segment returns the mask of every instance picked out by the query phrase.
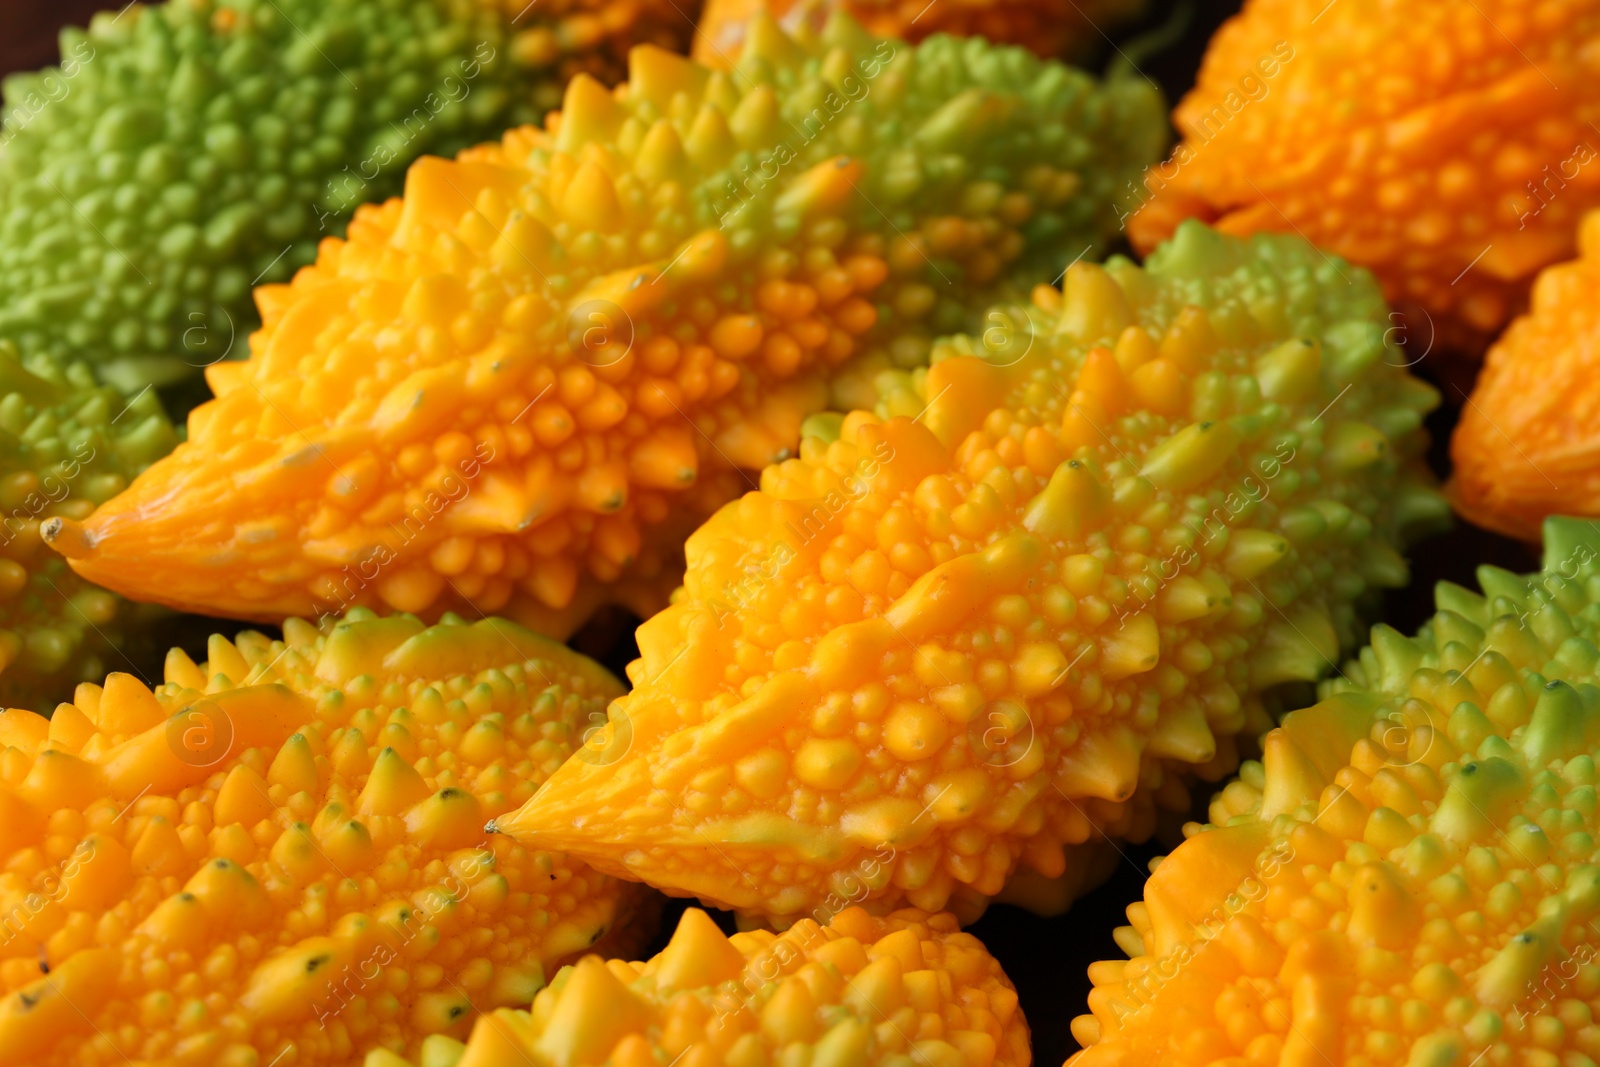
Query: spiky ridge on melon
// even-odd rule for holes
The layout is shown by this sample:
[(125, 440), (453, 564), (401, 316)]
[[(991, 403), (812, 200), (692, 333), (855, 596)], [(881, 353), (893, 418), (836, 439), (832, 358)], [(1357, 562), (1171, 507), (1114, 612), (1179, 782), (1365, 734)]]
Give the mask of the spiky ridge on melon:
[(483, 835), (484, 820), (519, 803), (571, 752), (620, 686), (605, 670), (553, 642), (499, 620), (424, 626), (414, 618), (357, 611), (322, 630), (291, 618), (280, 641), (247, 631), (231, 642), (215, 634), (200, 665), (175, 648), (154, 693), (128, 673), (83, 686), (48, 719), (18, 709), (0, 713), (0, 1042), (10, 1061), (44, 1067), (142, 1063), (265, 1066), (292, 1046), (295, 1064), (345, 1065), (375, 1047), (415, 1050), (430, 1033), (465, 1034), (476, 1011), (527, 1003), (549, 973), (609, 934), (626, 952), (638, 934), (626, 928), (641, 893), (560, 855)]
[(1463, 349), (1475, 357), (1523, 304), (1536, 271), (1573, 253), (1579, 217), (1600, 202), (1599, 138), (1600, 80), (1588, 56), (1600, 38), (1600, 5), (1588, 0), (1535, 7), (1520, 0), (1477, 0), (1465, 6), (1418, 0), (1359, 0), (1329, 4), (1294, 0), (1250, 0), (1210, 41), (1196, 84), (1174, 110), (1173, 120), (1184, 139), (1167, 162), (1148, 172), (1129, 234), (1137, 248), (1153, 247), (1184, 218), (1200, 218), (1229, 233), (1293, 232), (1376, 273), (1394, 306), (1406, 312), (1408, 358), (1421, 359), (1425, 350)]
[(410, 169), (405, 198), (366, 210), (291, 284), (258, 292), (265, 322), (248, 361), (207, 370), (218, 399), (192, 414), (188, 443), (58, 543), (80, 573), (135, 597), (209, 613), (264, 619), (364, 604), (434, 615), (451, 608), (504, 613), (559, 634), (605, 598), (623, 598), (647, 616), (677, 581), (682, 540), (698, 521), (749, 484), (734, 468), (757, 468), (797, 447), (800, 419), (825, 405), (830, 375), (851, 358), (888, 365), (890, 342), (912, 362), (927, 355), (919, 330), (960, 328), (991, 294), (1113, 233), (1116, 175), (1142, 164), (1159, 138), (1158, 101), (1141, 81), (1106, 84), (1016, 49), (940, 38), (916, 47), (872, 39), (843, 17), (820, 39), (792, 40), (768, 23), (735, 74), (710, 71), (652, 47), (634, 50), (630, 82), (613, 93), (580, 76), (546, 131), (524, 127), (453, 162), (427, 158)]
[(697, 5), (683, 0), (325, 0), (174, 0), (95, 16), (88, 29), (61, 33), (62, 66), (6, 78), (0, 131), (0, 336), (16, 339), (26, 356), (88, 361), (130, 394), (145, 384), (197, 378), (202, 367), (231, 353), (237, 359), (257, 321), (249, 289), (262, 279), (279, 282), (313, 259), (318, 239), (343, 230), (355, 206), (395, 194), (407, 164), (425, 152), (449, 154), (545, 114), (571, 76), (586, 71), (614, 83), (629, 45), (644, 41), (684, 47)]
[[(693, 1067), (763, 1067), (801, 1063), (829, 1067), (1028, 1067), (1028, 1030), (1011, 983), (978, 939), (961, 932), (953, 915), (901, 911), (881, 920), (851, 907), (822, 925), (808, 918), (780, 936), (762, 930), (725, 936), (704, 912), (689, 908), (665, 950), (644, 964), (590, 956), (558, 974), (527, 1011), (500, 1010), (479, 1021), (465, 1045), (437, 1039), (416, 1062), (416, 1067), (524, 1067), (541, 1064), (653, 1067), (680, 1061)], [(368, 1056), (363, 1067), (412, 1067), (405, 1059), (378, 1051)]]
[(117, 649), (151, 614), (82, 579), (41, 541), (40, 528), (56, 516), (83, 519), (176, 444), (176, 436), (154, 392), (144, 392), (130, 400), (113, 388), (98, 385), (89, 367), (81, 362), (62, 369), (48, 363), (38, 365), (39, 375), (26, 370), (10, 342), (0, 341), (0, 706), (50, 707), (76, 684), (105, 676), (107, 666), (125, 665)]
[(921, 415), (820, 420), (798, 459), (767, 468), (762, 489), (726, 506), (690, 539), (684, 595), (641, 627), (631, 693), (613, 706), (609, 758), (567, 765), (498, 829), (528, 842), (571, 849), (605, 870), (786, 922), (837, 894), (864, 892), (874, 907), (979, 908), (1021, 863), (1051, 877), (1078, 878), (1066, 850), (1099, 837), (1147, 835), (1157, 802), (1182, 811), (1191, 775), (1219, 776), (1234, 764), (1233, 736), (1262, 715), (1258, 696), (1273, 685), (1319, 678), (1358, 637), (1358, 608), (1407, 578), (1399, 548), (1418, 523), (1439, 520), (1444, 507), (1419, 458), (1434, 390), (1405, 373), (1384, 340), (1385, 304), (1368, 274), (1330, 261), (1298, 238), (1228, 239), (1192, 222), (1142, 269), (1120, 258), (1067, 271), (1065, 295), (1042, 286), (1034, 309), (1013, 309), (981, 337), (960, 339), (908, 388)]
[(919, 0), (707, 0), (693, 40), (692, 57), (712, 67), (731, 66), (740, 54), (752, 20), (763, 12), (788, 27), (809, 26), (819, 30), (833, 11), (845, 10), (875, 35), (918, 41), (936, 33), (981, 37), (994, 42), (1020, 45), (1043, 57), (1079, 55), (1102, 46), (1107, 39), (1102, 32), (1139, 15), (1146, 7), (1144, 0), (965, 0), (961, 2), (932, 4)]
[(1212, 826), (1189, 826), (1190, 839), (1159, 863), (1117, 940), (1132, 959), (1093, 964), (1089, 1014), (1074, 1020), (1074, 1035), (1089, 1047), (1070, 1062), (1076, 1067), (1237, 1064), (1589, 1064), (1600, 1054), (1600, 963), (1600, 849), (1596, 845), (1596, 752), (1600, 745), (1600, 528), (1587, 521), (1554, 518), (1546, 526), (1545, 569), (1528, 577), (1480, 567), (1481, 595), (1444, 582), (1437, 589), (1438, 614), (1411, 639), (1383, 626), (1317, 706), (1291, 714), (1211, 806)]

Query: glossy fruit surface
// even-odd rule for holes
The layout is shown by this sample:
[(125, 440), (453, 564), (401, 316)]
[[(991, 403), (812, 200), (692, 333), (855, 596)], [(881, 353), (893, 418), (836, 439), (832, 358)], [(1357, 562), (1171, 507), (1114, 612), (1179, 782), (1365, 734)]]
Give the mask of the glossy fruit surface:
[(1489, 352), (1452, 440), (1452, 502), (1473, 521), (1518, 538), (1537, 540), (1543, 518), (1553, 514), (1600, 516), (1600, 440), (1594, 432), (1600, 418), (1600, 306), (1593, 297), (1600, 282), (1600, 212), (1587, 215), (1581, 233), (1579, 259), (1543, 270), (1534, 284), (1530, 311), (1513, 322)]
[(1028, 1067), (1028, 1031), (1011, 984), (979, 940), (961, 932), (953, 916), (904, 911), (879, 919), (852, 907), (840, 913), (802, 921), (780, 936), (762, 930), (725, 936), (702, 910), (688, 909), (663, 953), (642, 964), (589, 956), (557, 975), (527, 1011), (499, 1010), (480, 1021), (464, 1045), (438, 1038), (415, 1063), (381, 1052), (370, 1054), (363, 1067), (428, 1067), (449, 1062), (461, 1067), (521, 1067), (533, 1063), (654, 1067), (680, 1059), (690, 1065), (760, 1066), (808, 1062), (816, 1067)]
[(527, 849), (483, 832), (484, 820), (517, 804), (570, 754), (620, 686), (604, 669), (548, 640), (498, 620), (424, 627), (415, 618), (357, 612), (322, 629), (291, 618), (280, 642), (254, 632), (211, 638), (201, 665), (174, 648), (155, 692), (127, 673), (82, 686), (47, 719), (19, 709), (0, 713), (0, 1041), (9, 1062), (80, 1067), (128, 1063), (257, 1065), (292, 1053), (295, 1064), (344, 1065), (378, 1045), (414, 1050), (431, 1033), (465, 1034), (475, 1013), (525, 1003), (556, 968), (602, 939), (624, 953), (642, 942), (629, 922), (644, 895), (560, 854)]
[(64, 526), (55, 543), (80, 574), (131, 596), (197, 612), (261, 619), (369, 606), (421, 613), (505, 613), (547, 633), (565, 634), (600, 603), (619, 599), (647, 617), (680, 578), (682, 540), (702, 518), (755, 480), (742, 474), (793, 452), (802, 418), (823, 407), (842, 367), (869, 391), (873, 369), (925, 361), (931, 332), (965, 326), (989, 299), (1113, 232), (1113, 189), (1152, 156), (1160, 135), (1156, 96), (1142, 80), (1106, 84), (1018, 49), (940, 38), (916, 46), (873, 39), (841, 17), (821, 39), (792, 40), (770, 24), (738, 73), (713, 72), (650, 46), (634, 50), (630, 83), (613, 92), (580, 75), (544, 131), (527, 126), (451, 161), (427, 158), (410, 168), (404, 198), (366, 209), (291, 284), (258, 290), (264, 321), (248, 360), (207, 369), (217, 399), (191, 414), (188, 441), (83, 524)]
[(1183, 811), (1195, 775), (1215, 779), (1235, 765), (1234, 735), (1265, 720), (1260, 697), (1275, 685), (1319, 679), (1358, 638), (1360, 610), (1407, 578), (1400, 547), (1444, 508), (1419, 459), (1434, 391), (1399, 368), (1384, 340), (1385, 305), (1369, 277), (1290, 237), (1227, 238), (1191, 222), (1142, 269), (1123, 259), (1068, 270), (1065, 294), (1041, 286), (1034, 308), (1001, 309), (985, 335), (952, 340), (927, 372), (910, 377), (911, 414), (816, 419), (799, 458), (766, 469), (760, 490), (724, 507), (689, 540), (685, 593), (640, 628), (632, 691), (614, 706), (595, 759), (566, 764), (523, 809), (496, 821), (501, 832), (584, 856), (601, 869), (783, 922), (839, 896), (891, 907), (954, 908), (970, 919), (1020, 865), (1049, 878), (1082, 879), (1079, 845), (1151, 833), (1157, 805)]
[(1189, 826), (1190, 838), (1160, 863), (1117, 939), (1132, 959), (1093, 964), (1094, 992), (1073, 1033), (1089, 1047), (1070, 1062), (1076, 1067), (1237, 1063), (1582, 1064), (1600, 1052), (1600, 967), (1594, 959), (1600, 924), (1600, 852), (1595, 843), (1596, 750), (1599, 743), (1600, 534), (1586, 521), (1556, 519), (1547, 524), (1545, 570), (1525, 577), (1481, 567), (1482, 595), (1442, 582), (1437, 591), (1438, 614), (1412, 639), (1379, 625), (1371, 646), (1325, 687), (1323, 703), (1291, 714), (1211, 806), (1211, 826)]
[(1591, 0), (1539, 5), (1503, 0), (1456, 4), (1362, 0), (1329, 4), (1294, 0), (1252, 0), (1212, 38), (1196, 85), (1176, 108), (1173, 119), (1184, 139), (1168, 161), (1148, 172), (1129, 234), (1137, 247), (1152, 248), (1183, 218), (1197, 217), (1231, 233), (1269, 231), (1299, 234), (1328, 251), (1373, 270), (1404, 320), (1408, 357), (1419, 360), (1428, 348), (1479, 352), (1524, 304), (1536, 271), (1573, 254), (1579, 218), (1600, 196), (1600, 72), (1588, 55), (1600, 38), (1600, 3)]
[(359, 0), (174, 0), (160, 5), (132, 4), (62, 32), (59, 67), (5, 78), (0, 153), (0, 338), (12, 338), (27, 357), (88, 361), (124, 391), (194, 379), (212, 362), (242, 356), (257, 321), (249, 290), (257, 283), (282, 281), (313, 259), (319, 239), (342, 232), (355, 206), (396, 194), (408, 163), (425, 153), (448, 154), (545, 115), (570, 77), (584, 71), (614, 83), (634, 42), (686, 45), (696, 6), (671, 0)]

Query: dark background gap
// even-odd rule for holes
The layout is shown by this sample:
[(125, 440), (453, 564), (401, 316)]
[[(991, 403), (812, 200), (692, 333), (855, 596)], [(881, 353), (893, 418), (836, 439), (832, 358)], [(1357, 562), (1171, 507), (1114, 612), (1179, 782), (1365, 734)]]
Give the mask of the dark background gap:
[[(1109, 880), (1064, 915), (1043, 920), (1011, 906), (995, 906), (970, 930), (992, 950), (1017, 986), (1022, 1007), (1034, 1034), (1034, 1063), (1053, 1067), (1078, 1047), (1069, 1032), (1071, 1018), (1084, 1012), (1090, 984), (1084, 970), (1095, 960), (1123, 958), (1111, 937), (1113, 928), (1126, 923), (1124, 907), (1140, 898), (1148, 861), (1166, 850), (1152, 842), (1123, 848), (1124, 857)], [(1096, 48), (1089, 65), (1102, 69), (1124, 54), (1138, 56), (1137, 66), (1174, 103), (1191, 87), (1211, 34), (1241, 6), (1232, 0), (1154, 1), (1143, 17), (1111, 35)], [(1460, 522), (1452, 530), (1425, 543), (1412, 553), (1413, 585), (1387, 595), (1383, 621), (1408, 633), (1432, 615), (1432, 586), (1443, 579), (1475, 588), (1474, 569), (1485, 562), (1521, 572), (1537, 566), (1537, 553), (1529, 547)], [(85, 26), (92, 14), (108, 7), (104, 0), (0, 0), (0, 74), (36, 69), (58, 61), (56, 33), (64, 25)], [(1443, 403), (1427, 422), (1434, 439), (1429, 461), (1441, 478), (1449, 476), (1448, 439), (1458, 417), (1464, 391), (1470, 392), (1472, 375), (1445, 353), (1425, 356), (1413, 369), (1440, 387)], [(574, 638), (573, 643), (623, 677), (626, 664), (637, 655), (631, 620), (612, 618), (598, 621)], [(177, 644), (197, 660), (204, 659), (207, 634), (218, 628), (229, 631), (245, 627), (196, 616), (180, 616), (166, 621), (147, 644), (159, 650)], [(1153, 55), (1140, 56), (1135, 44), (1141, 36), (1166, 25), (1187, 6), (1189, 22), (1180, 39)], [(687, 901), (669, 901), (661, 932), (647, 953), (661, 949)], [(161, 658), (139, 663), (147, 678), (160, 678)], [(1196, 790), (1197, 814), (1202, 814), (1209, 794)], [(732, 914), (715, 913), (725, 929), (733, 930)], [(275, 627), (256, 626), (265, 633), (276, 636)]]

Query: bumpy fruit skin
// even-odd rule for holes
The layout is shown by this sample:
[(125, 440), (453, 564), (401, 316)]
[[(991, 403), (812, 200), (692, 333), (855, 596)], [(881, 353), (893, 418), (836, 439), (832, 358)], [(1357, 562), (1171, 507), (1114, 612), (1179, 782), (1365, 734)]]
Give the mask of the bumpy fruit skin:
[[(797, 1062), (864, 1067), (1028, 1067), (1028, 1030), (1011, 983), (979, 940), (961, 932), (954, 916), (905, 910), (879, 919), (856, 907), (829, 917), (803, 920), (782, 935), (760, 930), (725, 936), (703, 911), (689, 908), (664, 951), (643, 963), (589, 956), (559, 973), (526, 1011), (499, 1010), (479, 1021), (464, 1046), (439, 1040), (415, 1066), (452, 1063), (467, 1067), (525, 1067), (530, 1064), (656, 1067), (682, 1059), (685, 1064), (754, 1067)], [(363, 1067), (413, 1067), (404, 1060), (381, 1052), (368, 1055)]]
[(548, 974), (627, 922), (640, 894), (566, 857), (483, 835), (485, 819), (518, 803), (579, 746), (579, 735), (621, 688), (605, 670), (562, 647), (499, 619), (425, 627), (413, 617), (378, 618), (359, 610), (321, 630), (291, 618), (280, 641), (247, 631), (231, 642), (214, 634), (201, 665), (174, 648), (154, 693), (128, 673), (83, 686), (48, 719), (16, 709), (0, 714), (0, 1038), (9, 1061), (34, 1065), (269, 1064), (292, 1044), (295, 1064), (348, 1064), (375, 1046), (413, 1052), (430, 1033), (465, 1035), (475, 1012), (527, 1003)]
[(1252, 0), (1213, 37), (1195, 87), (1176, 108), (1173, 121), (1184, 139), (1169, 161), (1148, 172), (1140, 197), (1148, 202), (1128, 225), (1135, 247), (1148, 248), (1169, 236), (1180, 219), (1195, 216), (1229, 233), (1293, 232), (1374, 272), (1405, 319), (1408, 357), (1416, 360), (1430, 346), (1478, 354), (1523, 304), (1536, 271), (1573, 254), (1578, 220), (1600, 195), (1600, 71), (1584, 55), (1600, 37), (1600, 3), (1590, 0), (1538, 7), (1516, 0), (1482, 0), (1467, 5), (1369, 0), (1328, 5), (1310, 0)]
[(788, 27), (807, 26), (819, 31), (833, 11), (846, 11), (874, 35), (918, 41), (936, 33), (982, 37), (990, 41), (1024, 46), (1043, 58), (1077, 55), (1099, 46), (1106, 40), (1101, 31), (1139, 15), (1146, 7), (1144, 0), (961, 0), (931, 4), (926, 0), (708, 0), (693, 39), (692, 57), (709, 66), (726, 68), (738, 61), (752, 19), (764, 12)]
[(802, 418), (826, 405), (830, 378), (847, 360), (865, 383), (894, 358), (926, 360), (928, 331), (959, 327), (982, 310), (979, 302), (1110, 234), (1114, 177), (1140, 165), (1154, 145), (1158, 104), (1142, 81), (1106, 84), (1019, 50), (941, 37), (917, 46), (873, 39), (842, 17), (821, 38), (789, 39), (770, 22), (733, 76), (647, 46), (633, 52), (630, 83), (612, 93), (579, 76), (545, 130), (522, 128), (453, 162), (428, 158), (411, 167), (404, 199), (365, 209), (291, 284), (258, 290), (264, 322), (247, 361), (208, 368), (217, 399), (192, 413), (188, 442), (58, 543), (80, 573), (133, 596), (197, 611), (256, 619), (368, 604), (434, 616), (447, 609), (507, 614), (546, 632), (563, 633), (603, 599), (622, 599), (647, 616), (679, 580), (682, 541), (706, 515), (755, 481), (742, 473), (793, 452)]
[(1534, 284), (1530, 310), (1514, 322), (1490, 350), (1452, 440), (1452, 503), (1474, 522), (1514, 536), (1536, 541), (1542, 520), (1551, 514), (1600, 515), (1600, 463), (1592, 449), (1600, 406), (1600, 307), (1593, 297), (1600, 285), (1600, 211), (1586, 216), (1580, 231), (1580, 258), (1544, 270)]
[(1092, 965), (1089, 1009), (1072, 1027), (1087, 1049), (1069, 1062), (1076, 1067), (1231, 1064), (1583, 1064), (1600, 1052), (1590, 1012), (1600, 1010), (1600, 853), (1595, 844), (1596, 749), (1599, 745), (1600, 532), (1591, 521), (1551, 519), (1545, 527), (1545, 568), (1529, 577), (1480, 567), (1481, 595), (1445, 582), (1435, 591), (1439, 613), (1411, 639), (1383, 625), (1342, 677), (1324, 683), (1324, 702), (1291, 715), (1265, 739), (1263, 761), (1249, 763), (1211, 805), (1212, 826), (1188, 826), (1189, 839), (1158, 864), (1118, 941), (1133, 959)]
[(31, 374), (8, 342), (0, 341), (0, 705), (47, 708), (79, 682), (105, 676), (106, 667), (123, 663), (116, 651), (131, 631), (150, 621), (151, 610), (130, 605), (79, 577), (41, 541), (40, 528), (56, 516), (82, 519), (175, 445), (176, 435), (153, 391), (129, 400), (113, 388), (97, 385), (89, 366), (79, 363), (63, 369), (47, 363)]
[(1236, 762), (1232, 736), (1263, 718), (1261, 692), (1283, 682), (1316, 680), (1358, 636), (1357, 609), (1407, 577), (1398, 548), (1416, 522), (1438, 518), (1444, 506), (1419, 461), (1434, 390), (1387, 362), (1383, 300), (1367, 274), (1332, 263), (1295, 237), (1225, 238), (1191, 222), (1142, 269), (1123, 259), (1069, 269), (1064, 294), (1041, 286), (1035, 309), (1013, 309), (978, 339), (958, 338), (915, 384), (917, 417), (853, 413), (803, 444), (801, 458), (766, 469), (760, 490), (724, 507), (688, 541), (684, 594), (640, 628), (630, 694), (611, 708), (608, 757), (561, 768), (528, 805), (495, 825), (526, 842), (571, 849), (605, 870), (784, 922), (835, 895), (861, 894), (874, 907), (979, 910), (1020, 864), (1048, 878), (1081, 878), (1066, 850), (1103, 837), (1147, 836), (1158, 805), (1182, 811), (1193, 774), (1216, 779)]
[(664, 0), (453, 0), (177, 0), (97, 15), (88, 30), (64, 30), (58, 68), (6, 78), (0, 141), (0, 337), (14, 338), (26, 355), (88, 360), (125, 391), (189, 378), (225, 355), (239, 356), (256, 321), (250, 286), (284, 279), (313, 259), (319, 238), (342, 231), (355, 206), (397, 193), (406, 164), (425, 152), (448, 154), (544, 115), (571, 76), (585, 71), (614, 82), (631, 43), (686, 46), (695, 5)]

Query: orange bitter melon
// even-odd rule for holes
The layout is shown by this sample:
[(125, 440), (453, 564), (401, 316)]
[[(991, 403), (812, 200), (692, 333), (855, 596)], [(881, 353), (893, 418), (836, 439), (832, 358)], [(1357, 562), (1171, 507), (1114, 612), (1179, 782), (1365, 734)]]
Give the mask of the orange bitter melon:
[(1581, 228), (1580, 258), (1544, 270), (1535, 282), (1529, 312), (1513, 322), (1488, 353), (1472, 393), (1464, 405), (1452, 442), (1452, 500), (1473, 521), (1515, 536), (1535, 540), (1546, 515), (1600, 515), (1600, 456), (1596, 456), (1594, 430), (1600, 410), (1596, 373), (1600, 366), (1600, 313), (1593, 295), (1600, 284), (1600, 212), (1588, 214)]
[(833, 11), (845, 10), (874, 35), (918, 41), (936, 33), (981, 37), (994, 42), (1021, 45), (1043, 57), (1075, 55), (1102, 45), (1108, 39), (1102, 34), (1121, 22), (1138, 16), (1146, 5), (1142, 0), (885, 0), (708, 0), (700, 17), (691, 55), (711, 67), (730, 67), (737, 61), (752, 20), (764, 12), (787, 27), (807, 26), (820, 31)]
[(1191, 222), (1142, 269), (1124, 259), (1068, 269), (1065, 293), (1041, 286), (1034, 309), (1003, 309), (983, 336), (960, 339), (914, 383), (922, 411), (883, 419), (861, 411), (820, 426), (798, 458), (766, 469), (760, 490), (726, 506), (690, 539), (683, 596), (640, 628), (630, 694), (612, 706), (607, 759), (563, 766), (523, 808), (495, 823), (518, 840), (572, 850), (603, 870), (784, 921), (834, 894), (859, 891), (874, 907), (977, 908), (1021, 865), (1049, 877), (1079, 878), (1071, 848), (1100, 838), (1148, 835), (1157, 803), (1182, 811), (1188, 778), (1233, 766), (1233, 736), (1263, 718), (1261, 693), (1281, 683), (1317, 679), (1359, 638), (1358, 609), (1407, 577), (1400, 549), (1417, 522), (1437, 520), (1444, 505), (1420, 464), (1421, 420), (1437, 394), (1405, 372), (1384, 340), (1385, 304), (1368, 274), (1330, 261), (1296, 237), (1227, 238)]
[(192, 414), (188, 442), (57, 543), (81, 574), (134, 597), (217, 614), (263, 619), (367, 604), (434, 615), (453, 607), (511, 615), (552, 632), (569, 627), (598, 600), (647, 582), (656, 600), (633, 605), (645, 615), (677, 580), (667, 565), (696, 521), (747, 484), (734, 468), (757, 468), (797, 446), (800, 419), (826, 404), (830, 375), (849, 360), (925, 359), (930, 332), (962, 328), (987, 299), (1115, 232), (1112, 191), (1159, 143), (1156, 95), (1137, 78), (1097, 85), (1090, 77), (1015, 49), (942, 38), (916, 46), (872, 39), (842, 16), (820, 38), (790, 39), (769, 22), (736, 73), (714, 72), (650, 46), (632, 52), (631, 81), (613, 93), (580, 76), (546, 129), (522, 128), (453, 162), (427, 158), (410, 169), (405, 198), (367, 209), (291, 284), (258, 291), (265, 324), (246, 362), (208, 368), (217, 399)]
[(1600, 530), (1590, 521), (1554, 519), (1546, 527), (1545, 569), (1525, 577), (1487, 566), (1478, 571), (1482, 594), (1441, 582), (1436, 616), (1411, 639), (1383, 625), (1318, 706), (1291, 714), (1265, 739), (1263, 761), (1253, 762), (1212, 802), (1209, 826), (1189, 826), (1189, 839), (1160, 862), (1116, 940), (1132, 958), (1093, 964), (1089, 1010), (1072, 1028), (1086, 1050), (1070, 1061), (1075, 1067), (1236, 1064), (1585, 1064), (1600, 1054), (1600, 963), (1600, 852), (1596, 846), (1596, 752), (1600, 745), (1600, 688), (1596, 688), (1600, 611)]
[(1197, 217), (1229, 232), (1290, 231), (1375, 272), (1399, 312), (1409, 359), (1420, 359), (1429, 346), (1479, 351), (1521, 307), (1536, 271), (1571, 254), (1581, 213), (1600, 201), (1600, 70), (1588, 55), (1600, 41), (1600, 3), (1590, 0), (1541, 5), (1502, 0), (1455, 4), (1385, 0), (1252, 0), (1214, 36), (1195, 87), (1175, 109), (1174, 122), (1184, 139), (1167, 162), (1148, 171), (1140, 195), (1145, 205), (1129, 223), (1130, 238), (1143, 249), (1167, 237), (1181, 218)]
[[(466, 1067), (525, 1067), (536, 1064), (654, 1067), (680, 1061), (689, 1066), (761, 1067), (802, 1063), (818, 1067), (1028, 1067), (1028, 1029), (1010, 981), (979, 940), (960, 931), (954, 916), (902, 911), (880, 919), (853, 907), (832, 916), (803, 920), (781, 935), (759, 930), (725, 936), (702, 910), (687, 909), (666, 949), (645, 963), (588, 956), (557, 975), (527, 1011), (499, 1010), (481, 1019), (464, 1045), (440, 1038), (414, 1065), (450, 1064)], [(380, 1052), (369, 1055), (363, 1067), (413, 1067), (411, 1062)]]
[(375, 618), (360, 609), (320, 629), (291, 618), (280, 641), (255, 633), (211, 637), (203, 664), (174, 648), (154, 692), (128, 673), (83, 686), (48, 719), (19, 709), (0, 712), (0, 1045), (7, 1061), (40, 1067), (142, 1064), (248, 1067), (276, 1062), (343, 1066), (377, 1046), (411, 1052), (431, 1033), (466, 1034), (475, 1012), (528, 1003), (548, 974), (607, 935), (628, 942), (638, 891), (570, 859), (483, 834), (484, 820), (517, 804), (579, 745), (580, 736), (621, 687), (605, 670), (553, 642), (499, 620), (424, 626), (412, 617)]

